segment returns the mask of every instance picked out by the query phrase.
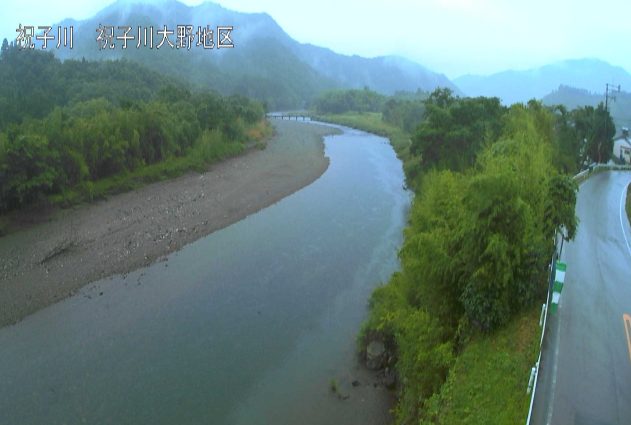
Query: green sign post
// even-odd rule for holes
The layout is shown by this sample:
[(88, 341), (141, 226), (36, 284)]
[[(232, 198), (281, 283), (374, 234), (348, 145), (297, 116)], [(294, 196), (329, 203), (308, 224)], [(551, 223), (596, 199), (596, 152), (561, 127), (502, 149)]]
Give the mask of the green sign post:
[(555, 270), (555, 277), (553, 285), (552, 297), (551, 304), (551, 312), (556, 313), (564, 284), (566, 269), (566, 264), (557, 260)]

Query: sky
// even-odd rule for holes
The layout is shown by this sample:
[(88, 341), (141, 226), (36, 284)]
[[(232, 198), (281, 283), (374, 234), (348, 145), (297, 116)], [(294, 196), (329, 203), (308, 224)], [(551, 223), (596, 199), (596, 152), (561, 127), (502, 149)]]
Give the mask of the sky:
[[(528, 69), (564, 59), (598, 58), (631, 71), (631, 2), (626, 0), (321, 0), (306, 2), (291, 0), (215, 0), (226, 8), (244, 12), (268, 12), (290, 36), (300, 42), (327, 47), (339, 53), (370, 57), (393, 54), (404, 56), (451, 78), (466, 74), (489, 74), (509, 69)], [(46, 0), (9, 0), (0, 5), (0, 38), (14, 39), (17, 25), (51, 25), (66, 18), (86, 19), (114, 1), (76, 0), (60, 1)], [(182, 0), (187, 5), (200, 4), (201, 0)]]

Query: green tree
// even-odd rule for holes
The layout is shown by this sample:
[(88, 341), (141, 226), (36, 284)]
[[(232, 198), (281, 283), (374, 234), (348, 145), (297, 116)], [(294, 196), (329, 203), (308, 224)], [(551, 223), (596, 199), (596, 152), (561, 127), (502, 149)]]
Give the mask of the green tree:
[[(3, 53), (0, 63), (0, 211), (20, 208), (39, 198), (86, 186), (93, 181), (135, 170), (139, 167), (191, 154), (202, 144), (210, 161), (240, 152), (248, 127), (257, 124), (264, 116), (263, 105), (240, 96), (223, 97), (215, 93), (191, 91), (187, 86), (160, 76), (129, 61), (88, 62), (67, 60), (62, 63), (51, 54), (28, 50), (20, 52), (11, 47)], [(202, 167), (208, 162), (196, 158), (190, 161), (180, 161), (179, 165)], [(212, 138), (201, 136), (212, 133)]]
[(474, 163), (476, 154), (485, 141), (497, 140), (502, 128), (502, 118), (506, 111), (497, 98), (458, 98), (453, 96), (449, 89), (436, 89), (426, 102), (425, 120), (420, 125), (412, 140), (410, 152), (420, 157), (421, 164), (426, 168), (436, 167), (454, 170), (463, 170)]
[(2, 157), (4, 161), (0, 166), (0, 172), (4, 177), (0, 188), (1, 202), (4, 209), (13, 208), (37, 200), (39, 196), (50, 192), (56, 179), (58, 170), (56, 169), (58, 154), (50, 149), (48, 140), (40, 135), (19, 135), (6, 143)]
[(602, 102), (595, 108), (588, 106), (577, 108), (571, 112), (571, 117), (576, 137), (581, 145), (581, 163), (588, 159), (592, 161), (601, 163), (606, 162), (611, 158), (613, 147), (613, 138), (616, 132), (614, 123), (608, 111), (606, 111)]
[(462, 291), (460, 300), (470, 322), (487, 331), (491, 330), (508, 321), (513, 314), (532, 300), (536, 288), (532, 280), (533, 274), (532, 264), (525, 261), (535, 250), (536, 228), (532, 209), (520, 195), (517, 180), (508, 166), (505, 173), (491, 175), (484, 173), (474, 178), (467, 193), (466, 206), (473, 216), (473, 226), (464, 230), (467, 234), (463, 248), (467, 252), (466, 271), (461, 285)]
[(454, 330), (463, 312), (460, 300), (460, 289), (457, 283), (464, 273), (463, 264), (467, 261), (463, 249), (464, 230), (467, 226), (468, 215), (462, 208), (468, 180), (462, 175), (446, 170), (430, 172), (424, 179), (410, 211), (410, 224), (406, 232), (405, 242), (400, 254), (404, 272), (405, 281), (409, 283), (406, 287), (405, 297), (412, 306), (426, 309), (447, 328)]
[(564, 237), (568, 240), (572, 240), (576, 233), (578, 225), (578, 219), (575, 214), (575, 207), (577, 196), (578, 186), (574, 180), (570, 176), (564, 175), (555, 175), (548, 181), (548, 185), (545, 214), (546, 233), (549, 237), (556, 229), (565, 229)]
[(400, 100), (396, 98), (390, 98), (384, 105), (382, 113), (383, 120), (388, 123), (396, 126), (404, 130), (409, 133), (413, 133), (418, 125), (422, 122), (425, 114), (425, 100)]
[(359, 90), (355, 89), (347, 90), (333, 90), (325, 92), (314, 101), (314, 106), (316, 111), (323, 114), (330, 113), (338, 114), (348, 112), (381, 112), (385, 101), (385, 97), (366, 88)]
[(574, 174), (580, 170), (582, 159), (581, 152), (584, 136), (579, 136), (579, 131), (576, 124), (573, 120), (574, 114), (569, 111), (561, 104), (552, 108), (555, 118), (555, 131), (556, 135), (555, 139), (556, 143), (554, 157), (554, 162), (557, 169), (565, 173)]
[(7, 39), (5, 38), (4, 37), (0, 51), (0, 57), (4, 57), (6, 52), (9, 50), (9, 44)]
[(613, 138), (615, 135), (616, 129), (609, 111), (605, 110), (602, 101), (593, 112), (592, 125), (587, 145), (587, 155), (594, 161), (601, 163), (607, 162), (611, 157), (613, 149)]

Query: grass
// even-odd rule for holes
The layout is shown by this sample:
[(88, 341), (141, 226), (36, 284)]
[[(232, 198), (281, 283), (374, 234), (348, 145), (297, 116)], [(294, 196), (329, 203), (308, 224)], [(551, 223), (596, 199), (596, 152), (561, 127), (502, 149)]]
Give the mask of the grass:
[(342, 114), (329, 114), (313, 118), (321, 121), (334, 123), (357, 129), (363, 130), (372, 133), (389, 138), (392, 145), (395, 151), (399, 155), (406, 155), (410, 145), (410, 136), (405, 132), (399, 128), (384, 122), (380, 113), (365, 113), (350, 112)]
[(246, 130), (246, 136), (248, 140), (253, 142), (258, 148), (263, 149), (265, 146), (267, 138), (268, 140), (273, 134), (274, 130), (270, 123), (266, 120), (262, 120), (257, 123)]
[(627, 189), (626, 202), (626, 212), (630, 223), (631, 221), (631, 184), (630, 184)]
[(526, 392), (531, 369), (536, 361), (539, 348), (540, 327), (538, 323), (540, 310), (534, 307), (511, 321), (507, 326), (491, 335), (476, 335), (457, 358), (441, 391), (428, 400), (426, 408), (432, 421), (427, 423), (446, 424), (518, 424), (524, 422), (529, 408), (530, 397)]
[(339, 393), (339, 387), (337, 382), (336, 379), (332, 378), (330, 381), (329, 386), (330, 391), (335, 394)]

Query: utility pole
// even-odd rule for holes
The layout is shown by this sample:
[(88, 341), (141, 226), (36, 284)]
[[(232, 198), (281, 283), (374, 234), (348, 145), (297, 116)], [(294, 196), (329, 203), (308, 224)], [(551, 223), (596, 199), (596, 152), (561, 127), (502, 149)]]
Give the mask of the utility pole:
[(605, 111), (608, 111), (608, 104), (610, 96), (615, 102), (616, 98), (613, 94), (609, 95), (610, 91), (614, 93), (620, 93), (621, 87), (619, 84), (616, 88), (616, 86), (612, 84), (607, 83), (606, 86), (606, 94)]
[[(606, 95), (605, 108), (605, 112), (608, 113), (608, 108), (609, 98), (615, 101), (617, 97), (609, 92), (616, 93), (620, 93), (621, 87), (620, 85), (616, 86), (612, 84), (606, 83)], [(601, 148), (603, 142), (599, 141), (598, 145), (598, 157), (599, 155), (598, 161), (600, 164), (601, 160)], [(608, 118), (606, 115), (605, 120), (605, 138), (608, 133)]]

